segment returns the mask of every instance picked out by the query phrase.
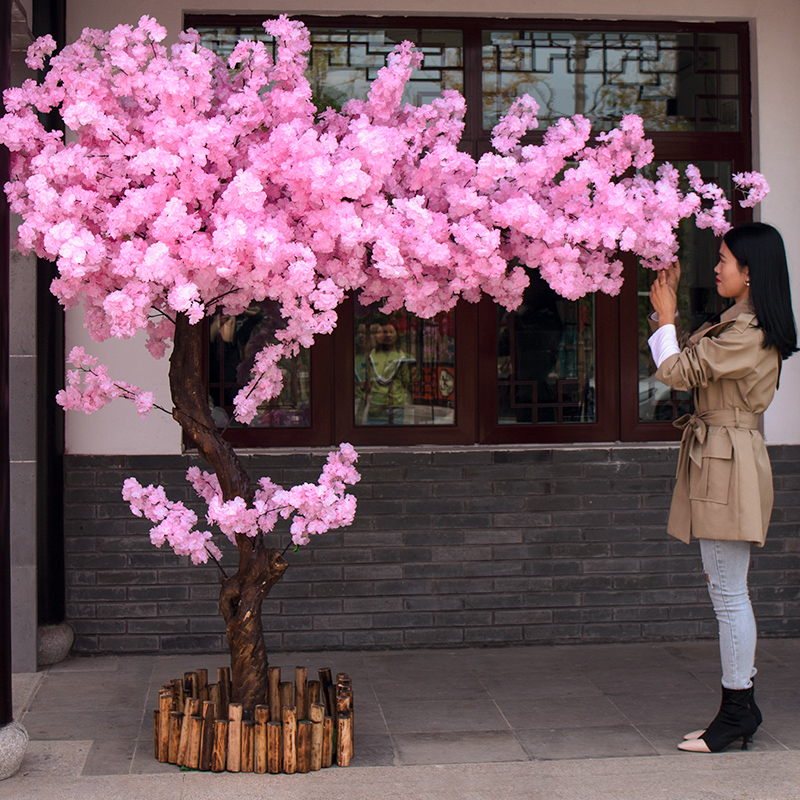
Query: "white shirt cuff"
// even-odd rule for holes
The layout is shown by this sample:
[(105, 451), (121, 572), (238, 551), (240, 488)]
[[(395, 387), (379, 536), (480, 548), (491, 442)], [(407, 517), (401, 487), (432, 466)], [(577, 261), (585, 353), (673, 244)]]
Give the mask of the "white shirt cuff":
[(681, 353), (678, 345), (675, 325), (671, 324), (667, 324), (658, 328), (654, 334), (648, 339), (648, 343), (655, 362), (658, 368), (668, 356)]

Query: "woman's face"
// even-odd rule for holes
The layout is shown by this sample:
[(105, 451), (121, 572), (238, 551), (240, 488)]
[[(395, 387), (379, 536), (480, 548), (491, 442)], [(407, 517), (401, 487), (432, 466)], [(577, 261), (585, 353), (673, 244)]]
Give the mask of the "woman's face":
[(719, 296), (726, 298), (732, 298), (735, 302), (739, 302), (749, 296), (749, 268), (740, 266), (723, 240), (719, 253), (720, 257), (715, 269), (717, 289)]

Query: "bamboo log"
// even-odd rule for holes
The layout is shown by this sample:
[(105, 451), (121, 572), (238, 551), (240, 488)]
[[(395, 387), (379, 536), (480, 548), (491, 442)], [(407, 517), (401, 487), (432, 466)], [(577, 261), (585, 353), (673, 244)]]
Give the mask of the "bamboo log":
[(221, 667), (217, 669), (217, 682), (219, 685), (219, 692), (220, 696), (218, 708), (218, 718), (228, 720), (228, 705), (230, 702), (231, 693), (230, 678), (230, 667)]
[(321, 686), (321, 702), (326, 703), (326, 712), (330, 717), (334, 712), (334, 708), (330, 702), (330, 695), (329, 690), (332, 684), (331, 673), (331, 668), (319, 669), (318, 673)]
[(160, 737), (159, 710), (155, 708), (154, 713), (154, 755), (157, 760), (159, 757), (159, 739)]
[(325, 716), (323, 722), (323, 746), (322, 767), (330, 767), (333, 762), (333, 740), (334, 722), (332, 716)]
[(308, 683), (308, 700), (309, 708), (316, 703), (320, 703), (321, 693), (321, 683), (317, 680), (310, 680)]
[(270, 720), (280, 722), (281, 718), (280, 687), (281, 670), (280, 667), (268, 667), (268, 689), (267, 700), (270, 711)]
[(203, 720), (203, 725), (201, 737), (200, 770), (208, 772), (211, 768), (211, 762), (214, 739), (214, 722), (216, 717), (215, 704), (210, 701), (204, 701), (202, 714)]
[(168, 762), (176, 765), (177, 761), (182, 723), (184, 716), (181, 711), (170, 711), (169, 737), (168, 758)]
[(222, 719), (221, 710), (221, 693), (219, 684), (210, 684), (208, 687), (208, 697), (209, 701), (214, 703), (215, 711), (215, 719)]
[(294, 693), (298, 720), (303, 720), (308, 719), (308, 703), (307, 670), (306, 666), (295, 666)]
[(321, 769), (323, 760), (324, 718), (325, 705), (321, 703), (313, 703), (310, 708), (310, 719), (312, 724), (311, 755), (311, 770), (314, 771)]
[(188, 744), (186, 758), (186, 766), (195, 769), (199, 769), (203, 718), (198, 715), (193, 715), (190, 719)]
[(304, 719), (297, 722), (297, 773), (307, 773), (311, 771), (312, 727), (310, 720)]
[(184, 678), (185, 690), (188, 697), (197, 698), (199, 697), (198, 685), (199, 681), (196, 671), (184, 672)]
[(208, 669), (200, 669), (195, 671), (198, 677), (198, 696), (200, 700), (204, 702), (208, 700)]
[(214, 719), (214, 739), (211, 764), (211, 771), (218, 773), (226, 770), (227, 759), (228, 721), (226, 720)]
[(344, 767), (349, 766), (353, 753), (353, 746), (351, 734), (351, 721), (349, 712), (343, 712), (339, 714), (337, 722), (337, 745), (336, 760), (338, 765)]
[(329, 714), (335, 721), (337, 717), (336, 687), (336, 686), (332, 684), (327, 687), (326, 693), (327, 697), (326, 704), (329, 709)]
[(181, 678), (171, 680), (173, 688), (173, 694), (175, 701), (175, 710), (183, 714), (185, 706), (185, 697), (184, 682)]
[(243, 720), (242, 725), (241, 750), (241, 772), (246, 773), (252, 773), (254, 765), (254, 722), (251, 720)]
[(281, 682), (279, 686), (280, 708), (289, 707), (294, 707), (293, 690), (293, 682)]
[(241, 772), (241, 749), (242, 727), (242, 704), (238, 703), (229, 703), (228, 749), (227, 769), (231, 772)]
[(268, 772), (271, 774), (279, 774), (282, 770), (282, 753), (283, 749), (282, 736), (282, 722), (270, 720), (267, 725), (267, 752)]
[(269, 707), (266, 705), (259, 705), (255, 707), (255, 733), (254, 756), (254, 772), (261, 774), (265, 774), (268, 768), (267, 739), (267, 725), (269, 721)]
[(170, 713), (173, 709), (173, 701), (172, 686), (168, 688), (162, 688), (159, 692), (159, 739), (158, 758), (159, 762), (168, 763), (169, 747), (169, 735)]
[(188, 751), (190, 723), (191, 717), (197, 715), (199, 711), (200, 703), (197, 698), (188, 697), (185, 702), (183, 719), (181, 728), (177, 760), (176, 763), (180, 766), (187, 766), (188, 762), (187, 755)]
[(337, 715), (351, 711), (351, 695), (343, 690), (337, 691), (336, 704)]
[(297, 767), (297, 727), (296, 708), (293, 706), (284, 706), (282, 711), (283, 717), (283, 771), (287, 774), (295, 774)]

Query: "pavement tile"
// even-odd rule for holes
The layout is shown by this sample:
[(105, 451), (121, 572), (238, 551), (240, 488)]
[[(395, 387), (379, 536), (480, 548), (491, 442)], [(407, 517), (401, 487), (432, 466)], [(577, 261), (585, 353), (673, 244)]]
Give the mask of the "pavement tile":
[(651, 756), (656, 754), (655, 748), (631, 726), (620, 725), (614, 726), (587, 728), (568, 728), (549, 730), (517, 730), (517, 736), (528, 754), (534, 759), (567, 759), (614, 758), (636, 756)]
[[(396, 762), (396, 753), (392, 739), (389, 734), (369, 734), (357, 732), (354, 738), (354, 753), (350, 766), (358, 767), (391, 766)], [(359, 722), (359, 731), (361, 730)]]
[(82, 772), (83, 775), (117, 775), (130, 774), (131, 766), (138, 743), (136, 739), (99, 738), (93, 742), (85, 761)]
[(489, 697), (479, 699), (466, 698), (445, 701), (433, 700), (410, 701), (404, 698), (393, 698), (383, 702), (382, 706), (390, 734), (420, 732), (466, 731), (488, 731), (509, 730), (509, 725), (496, 706)]
[(393, 736), (400, 764), (404, 765), (478, 763), (518, 761), (526, 761), (529, 757), (512, 731), (463, 731), (446, 733), (409, 733), (397, 734)]
[(600, 727), (612, 725), (627, 725), (630, 721), (605, 697), (601, 695), (586, 697), (565, 697), (547, 696), (539, 699), (509, 697), (495, 700), (508, 723), (514, 729), (544, 729), (586, 727)]

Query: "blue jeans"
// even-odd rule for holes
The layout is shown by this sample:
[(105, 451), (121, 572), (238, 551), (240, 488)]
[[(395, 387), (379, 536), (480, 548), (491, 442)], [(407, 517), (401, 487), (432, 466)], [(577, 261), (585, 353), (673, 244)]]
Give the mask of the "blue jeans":
[(708, 589), (719, 625), (720, 652), (722, 668), (722, 685), (729, 689), (744, 689), (752, 686), (752, 678), (756, 673), (754, 666), (756, 643), (756, 624), (749, 596), (747, 581), (750, 556), (750, 543), (745, 541), (731, 541), (699, 539), (704, 569), (708, 579)]

